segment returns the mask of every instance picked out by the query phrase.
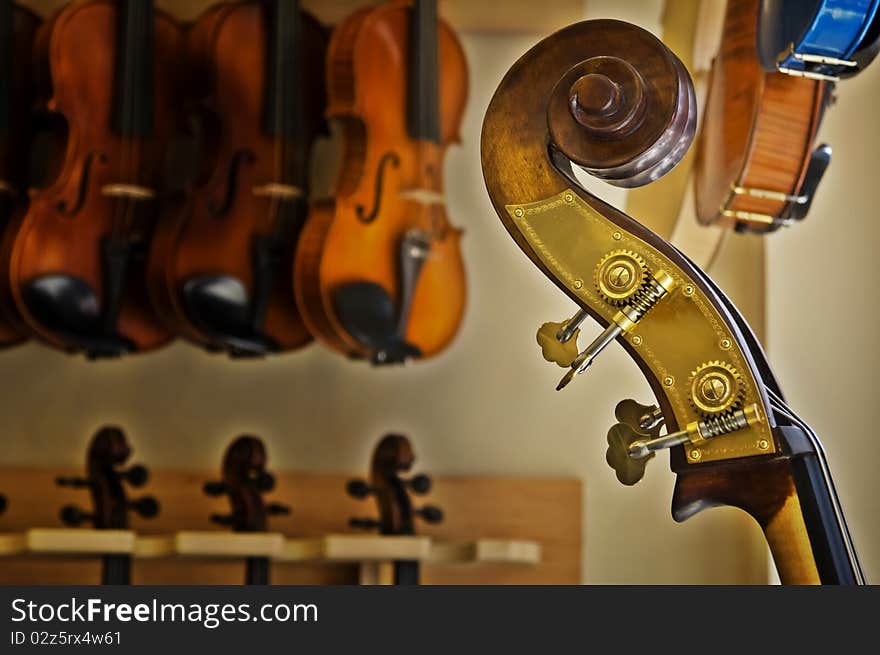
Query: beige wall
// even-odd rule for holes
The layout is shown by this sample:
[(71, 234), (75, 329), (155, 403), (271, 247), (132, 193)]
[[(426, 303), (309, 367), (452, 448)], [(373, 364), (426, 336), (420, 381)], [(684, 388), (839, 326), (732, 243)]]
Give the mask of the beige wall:
[(836, 105), (827, 112), (819, 137), (833, 146), (833, 158), (806, 222), (768, 240), (768, 272), (767, 295), (770, 356), (791, 405), (815, 428), (825, 444), (836, 483), (868, 579), (876, 583), (880, 577), (880, 477), (877, 473), (880, 443), (875, 427), (877, 402), (873, 395), (880, 357), (877, 344), (880, 307), (877, 291), (871, 287), (878, 271), (880, 228), (877, 206), (877, 158), (880, 151), (880, 130), (877, 125), (877, 108), (880, 103), (880, 62), (858, 77), (838, 84)]
[[(466, 229), (464, 247), (470, 282), (468, 312), (459, 338), (450, 351), (435, 361), (379, 371), (344, 360), (315, 346), (303, 352), (259, 362), (231, 362), (180, 343), (158, 353), (119, 362), (89, 363), (30, 344), (1, 355), (0, 408), (3, 464), (74, 464), (81, 461), (85, 439), (98, 424), (110, 421), (124, 424), (136, 446), (138, 457), (156, 467), (204, 467), (217, 461), (225, 441), (244, 429), (260, 435), (268, 442), (273, 467), (292, 470), (361, 471), (374, 440), (387, 430), (401, 430), (413, 436), (420, 461), (428, 470), (445, 473), (578, 476), (585, 482), (584, 580), (595, 583), (647, 583), (762, 582), (765, 574), (765, 550), (749, 520), (733, 510), (712, 510), (679, 526), (671, 520), (669, 508), (673, 479), (664, 454), (651, 464), (645, 480), (633, 489), (620, 486), (604, 462), (605, 438), (616, 402), (627, 396), (648, 402), (651, 394), (636, 366), (614, 345), (587, 375), (561, 394), (553, 391), (561, 370), (544, 363), (534, 343), (534, 331), (543, 320), (558, 320), (572, 311), (571, 303), (544, 279), (507, 236), (486, 198), (479, 166), (479, 133), (483, 112), (504, 71), (537, 37), (466, 34), (463, 40), (472, 69), (471, 99), (465, 121), (462, 147), (453, 149), (447, 159), (449, 214)], [(717, 265), (717, 277), (739, 302), (761, 306), (760, 250), (748, 239), (730, 243)], [(595, 333), (595, 326), (586, 326), (585, 337)]]

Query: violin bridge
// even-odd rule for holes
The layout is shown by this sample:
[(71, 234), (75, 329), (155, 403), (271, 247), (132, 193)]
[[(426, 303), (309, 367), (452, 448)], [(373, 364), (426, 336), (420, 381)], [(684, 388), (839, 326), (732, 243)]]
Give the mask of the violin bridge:
[(412, 188), (400, 191), (398, 195), (401, 199), (413, 201), (426, 206), (437, 205), (445, 205), (445, 198), (443, 194), (439, 192), (431, 190), (418, 188)]
[(112, 184), (106, 185), (101, 188), (101, 194), (105, 196), (120, 198), (126, 198), (134, 200), (146, 200), (155, 198), (157, 194), (154, 190), (144, 186), (129, 184), (123, 184)]
[(252, 190), (253, 195), (259, 197), (267, 197), (282, 200), (291, 200), (299, 198), (303, 196), (303, 192), (301, 188), (291, 185), (279, 183), (270, 183), (253, 187)]

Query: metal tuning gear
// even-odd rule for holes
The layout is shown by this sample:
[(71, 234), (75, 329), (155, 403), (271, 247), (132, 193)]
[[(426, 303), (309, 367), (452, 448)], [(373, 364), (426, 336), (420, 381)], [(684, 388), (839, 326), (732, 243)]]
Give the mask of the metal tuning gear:
[(625, 422), (618, 423), (609, 430), (606, 461), (615, 471), (620, 482), (626, 485), (633, 485), (642, 478), (648, 461), (653, 458), (656, 451), (687, 443), (700, 444), (708, 440), (744, 429), (761, 421), (760, 411), (756, 403), (728, 414), (690, 423), (686, 429), (658, 437), (660, 423), (650, 431), (635, 427)]
[[(646, 283), (634, 289), (625, 305), (614, 315), (610, 324), (593, 342), (572, 361), (570, 369), (556, 387), (557, 392), (567, 386), (576, 376), (585, 372), (599, 354), (619, 335), (631, 331), (644, 316), (674, 289), (675, 283), (672, 277), (664, 271), (659, 270), (652, 274)], [(605, 271), (610, 274), (616, 271), (615, 267), (604, 268), (600, 262), (599, 272)]]

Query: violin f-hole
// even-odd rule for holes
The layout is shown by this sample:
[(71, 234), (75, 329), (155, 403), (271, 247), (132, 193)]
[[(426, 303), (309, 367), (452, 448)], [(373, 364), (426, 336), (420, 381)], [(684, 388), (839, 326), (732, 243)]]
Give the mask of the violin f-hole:
[(215, 218), (219, 218), (228, 213), (231, 208), (234, 199), (235, 191), (238, 185), (238, 176), (240, 167), (243, 163), (252, 164), (256, 161), (256, 154), (250, 149), (246, 148), (237, 150), (233, 156), (227, 172), (227, 180), (222, 201), (218, 204), (213, 198), (208, 204), (208, 211), (211, 216)]
[(397, 154), (393, 152), (387, 152), (381, 158), (378, 166), (376, 178), (373, 205), (369, 213), (365, 213), (365, 207), (361, 205), (356, 206), (356, 213), (359, 220), (364, 223), (369, 224), (378, 216), (381, 208), (381, 198), (384, 180), (386, 166), (390, 164), (396, 169), (400, 164), (400, 160)]
[(107, 158), (105, 154), (99, 151), (92, 151), (85, 158), (82, 171), (77, 189), (77, 195), (72, 208), (68, 208), (68, 201), (61, 201), (57, 204), (57, 208), (60, 213), (65, 216), (71, 217), (75, 215), (82, 209), (88, 189), (88, 184), (92, 165), (95, 158), (97, 157), (101, 163), (107, 164)]

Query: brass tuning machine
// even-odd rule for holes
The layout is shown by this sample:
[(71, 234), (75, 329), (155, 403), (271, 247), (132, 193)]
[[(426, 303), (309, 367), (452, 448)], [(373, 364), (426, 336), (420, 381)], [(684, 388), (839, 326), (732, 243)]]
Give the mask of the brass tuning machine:
[(761, 415), (757, 403), (732, 412), (689, 423), (685, 429), (659, 436), (659, 432), (665, 423), (658, 407), (641, 405), (631, 400), (625, 400), (619, 403), (614, 413), (620, 422), (611, 427), (607, 436), (608, 448), (606, 452), (606, 462), (615, 470), (618, 480), (625, 485), (633, 485), (644, 476), (645, 467), (656, 451), (687, 443), (698, 445), (712, 439), (735, 432), (760, 423)]
[(541, 347), (543, 356), (546, 361), (555, 363), (562, 368), (570, 367), (578, 355), (577, 338), (580, 332), (579, 326), (588, 316), (587, 312), (581, 309), (569, 319), (563, 322), (546, 322), (538, 329), (536, 337), (537, 342)]
[(618, 403), (615, 409), (615, 415), (618, 421), (608, 432), (607, 439), (606, 461), (615, 471), (617, 479), (623, 484), (629, 486), (634, 485), (643, 477), (647, 463), (654, 455), (653, 451), (640, 459), (630, 456), (630, 448), (632, 444), (657, 439), (664, 424), (662, 412), (657, 406), (643, 405), (631, 399), (627, 399)]

